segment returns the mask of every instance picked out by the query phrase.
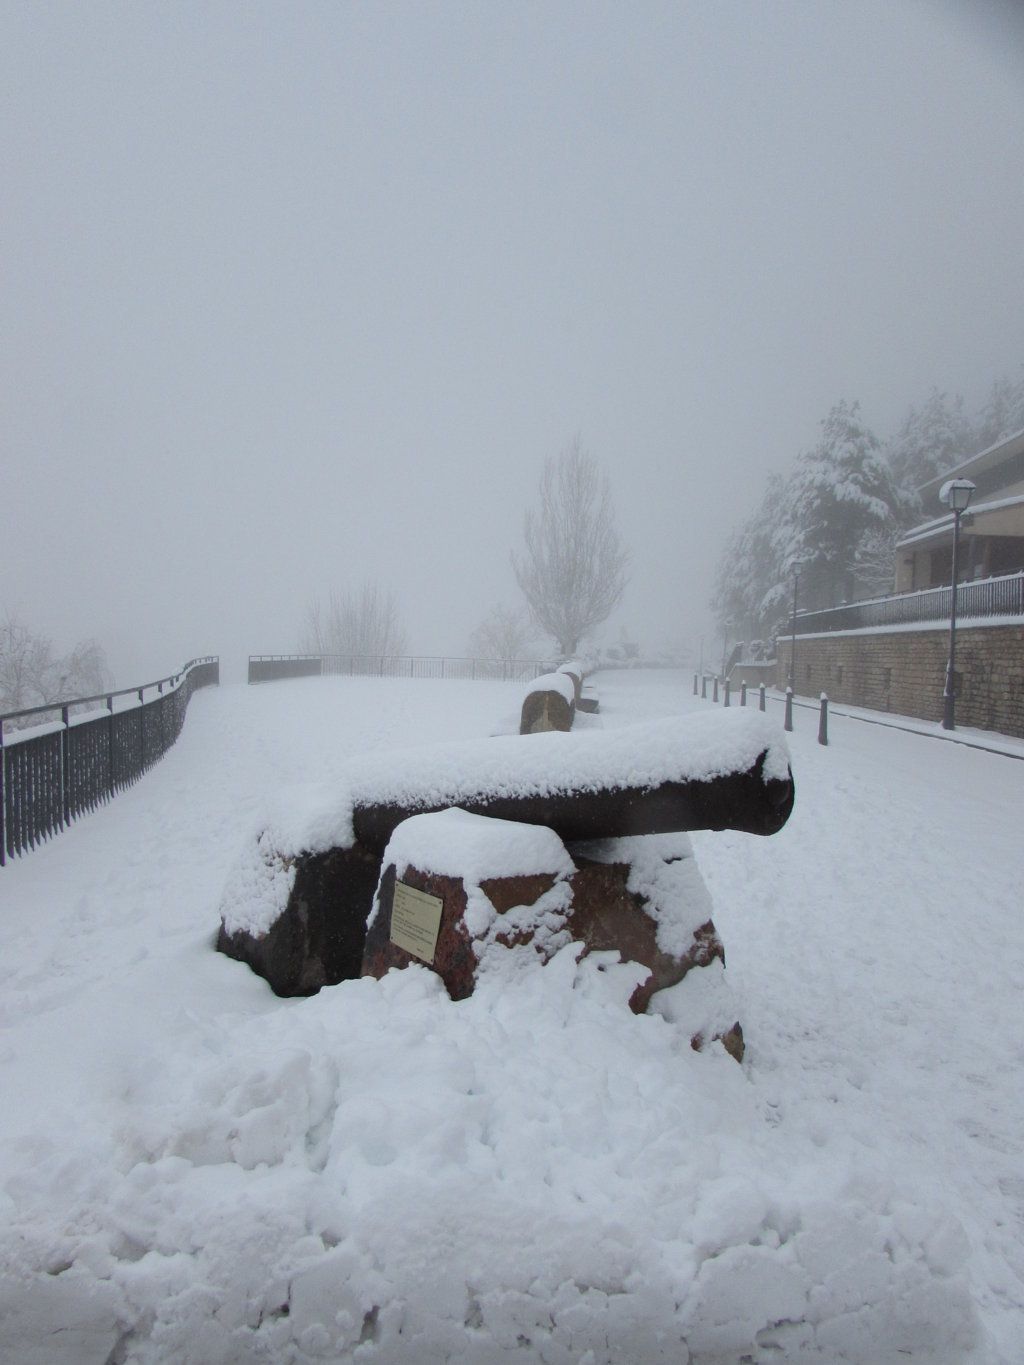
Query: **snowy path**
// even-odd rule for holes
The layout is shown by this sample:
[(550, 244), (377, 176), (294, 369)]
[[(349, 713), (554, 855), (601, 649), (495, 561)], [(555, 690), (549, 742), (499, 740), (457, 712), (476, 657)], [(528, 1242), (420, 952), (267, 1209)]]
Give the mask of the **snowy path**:
[[(743, 1073), (725, 1056), (696, 1057), (661, 1019), (622, 1015), (621, 982), (566, 961), (542, 972), (521, 1000), (479, 995), (453, 1007), (418, 969), (382, 984), (352, 983), (309, 1001), (278, 1002), (249, 971), (210, 952), (221, 886), (267, 800), (285, 782), (328, 779), (351, 753), (484, 734), (517, 705), (518, 689), (499, 685), (337, 679), (197, 694), (179, 744), (134, 790), (0, 875), (0, 1360), (13, 1362), (422, 1361), (686, 1361), (701, 1365), (770, 1360), (1017, 1361), (1024, 1357), (1024, 1147), (1020, 816), (1024, 763), (835, 718), (830, 749), (818, 748), (807, 716), (792, 737), (797, 809), (783, 833), (766, 841), (728, 833), (695, 835), (749, 1045)], [(677, 674), (606, 674), (599, 681), (605, 727), (700, 706)], [(973, 1352), (967, 1289), (993, 1345)]]

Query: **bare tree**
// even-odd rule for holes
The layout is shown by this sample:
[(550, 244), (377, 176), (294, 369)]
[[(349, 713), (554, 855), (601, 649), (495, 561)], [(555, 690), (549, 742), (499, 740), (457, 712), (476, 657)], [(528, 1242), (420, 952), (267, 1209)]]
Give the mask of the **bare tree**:
[(626, 583), (627, 553), (622, 549), (614, 523), (607, 477), (600, 474), (596, 460), (582, 449), (578, 436), (556, 457), (548, 457), (540, 485), (540, 507), (525, 514), (524, 525), (525, 553), (511, 556), (515, 575), (537, 624), (556, 639), (563, 655), (575, 654), (584, 636), (608, 617), (621, 597)]
[(493, 608), (474, 630), (470, 638), (469, 649), (476, 657), (508, 663), (525, 658), (534, 642), (535, 636), (529, 617), (523, 610), (499, 604)]
[(360, 589), (338, 594), (332, 591), (325, 610), (317, 598), (312, 599), (307, 609), (305, 628), (301, 648), (313, 653), (359, 656), (394, 656), (402, 654), (406, 647), (406, 634), (400, 623), (397, 601), (392, 591), (367, 581)]
[(95, 640), (82, 640), (66, 655), (56, 656), (48, 639), (32, 631), (15, 615), (8, 613), (0, 623), (0, 711), (13, 711), (100, 693), (110, 684), (104, 651)]

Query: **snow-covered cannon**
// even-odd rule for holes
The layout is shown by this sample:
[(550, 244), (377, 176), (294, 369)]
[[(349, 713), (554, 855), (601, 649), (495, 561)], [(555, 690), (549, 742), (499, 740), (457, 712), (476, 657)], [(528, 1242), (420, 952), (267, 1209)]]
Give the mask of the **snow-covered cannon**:
[(527, 686), (522, 703), (519, 734), (524, 735), (552, 731), (567, 732), (572, 728), (576, 707), (576, 692), (573, 677), (561, 671), (540, 675)]
[[(549, 831), (577, 871), (585, 861), (626, 865), (616, 895), (624, 891), (630, 860), (622, 845), (643, 842), (638, 836), (727, 828), (762, 835), (777, 833), (791, 813), (794, 791), (782, 734), (761, 713), (730, 710), (602, 731), (500, 737), (374, 756), (351, 765), (345, 792), (305, 793), (303, 814), (291, 805), (250, 844), (225, 892), (218, 949), (251, 965), (281, 996), (302, 995), (399, 961), (390, 948), (365, 965), (366, 927), (388, 861), (385, 855), (395, 833), (418, 817), (456, 809), (493, 827), (505, 822)], [(678, 854), (663, 846), (660, 855), (667, 866), (690, 854), (685, 838)], [(567, 869), (561, 864), (537, 870), (565, 879)], [(489, 844), (502, 832), (488, 828)]]

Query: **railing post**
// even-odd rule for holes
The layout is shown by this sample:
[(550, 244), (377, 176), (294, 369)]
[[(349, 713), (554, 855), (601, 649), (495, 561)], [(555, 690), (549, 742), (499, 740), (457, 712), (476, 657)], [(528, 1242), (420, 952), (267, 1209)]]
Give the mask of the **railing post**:
[(766, 687), (763, 681), (759, 685), (759, 710), (764, 713), (766, 709)]
[(3, 724), (0, 720), (0, 867), (5, 866), (6, 862), (6, 761), (3, 734)]
[(112, 799), (115, 792), (114, 754), (114, 734), (113, 695), (108, 695), (106, 699), (108, 714), (108, 779), (109, 793)]
[(61, 717), (63, 728), (61, 739), (61, 760), (62, 816), (62, 828), (66, 828), (70, 823), (71, 794), (70, 789), (70, 720), (68, 704), (61, 707)]
[(718, 677), (716, 673), (713, 680), (713, 692), (712, 701), (717, 703), (719, 699), (719, 692)]
[(828, 697), (823, 691), (820, 698), (820, 710), (818, 736), (818, 743), (822, 745), (828, 745)]
[(784, 729), (790, 733), (793, 729), (793, 687), (787, 686), (786, 693), (785, 712)]
[(137, 691), (139, 705), (140, 747), (140, 775), (145, 769), (146, 748), (145, 743), (145, 725), (143, 688), (139, 688)]
[(730, 707), (730, 681), (726, 679), (723, 686), (723, 701), (724, 707)]
[(741, 707), (746, 707), (747, 703), (747, 685), (745, 680), (741, 681), (740, 698), (740, 703)]

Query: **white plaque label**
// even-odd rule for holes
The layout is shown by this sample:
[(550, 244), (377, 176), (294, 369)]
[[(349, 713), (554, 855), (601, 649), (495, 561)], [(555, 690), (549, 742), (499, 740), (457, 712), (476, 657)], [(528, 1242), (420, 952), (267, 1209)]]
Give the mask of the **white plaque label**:
[(393, 898), (390, 936), (391, 942), (428, 964), (432, 964), (439, 931), (443, 904), (442, 900), (396, 880)]

